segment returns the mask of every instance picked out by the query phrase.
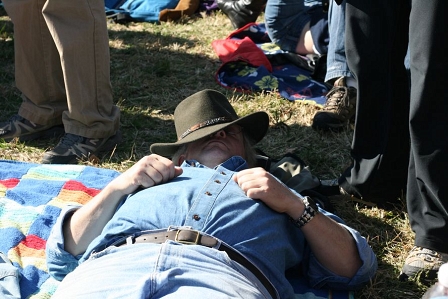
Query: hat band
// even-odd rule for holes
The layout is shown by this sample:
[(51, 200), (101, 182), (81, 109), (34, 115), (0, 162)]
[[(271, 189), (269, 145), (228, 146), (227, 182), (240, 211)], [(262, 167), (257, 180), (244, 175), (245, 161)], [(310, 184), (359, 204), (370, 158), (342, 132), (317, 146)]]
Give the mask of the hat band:
[(220, 117), (212, 119), (211, 119), (197, 124), (191, 127), (182, 134), (181, 135), (178, 139), (178, 141), (179, 141), (184, 138), (191, 133), (197, 130), (208, 126), (222, 123), (231, 122), (232, 120), (231, 118), (225, 117)]

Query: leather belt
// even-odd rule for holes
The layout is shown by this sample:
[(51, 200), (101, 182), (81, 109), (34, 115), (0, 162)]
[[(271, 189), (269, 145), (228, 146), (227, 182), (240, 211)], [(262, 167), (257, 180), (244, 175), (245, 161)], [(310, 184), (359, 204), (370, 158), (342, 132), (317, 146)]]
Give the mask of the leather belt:
[[(173, 230), (148, 232), (138, 236), (131, 236), (121, 243), (115, 245), (119, 246), (142, 243), (154, 243), (159, 244), (163, 243), (167, 240), (172, 240), (179, 243), (189, 245), (200, 245), (220, 250), (226, 252), (231, 259), (237, 262), (253, 273), (268, 291), (272, 298), (278, 298), (276, 289), (261, 271), (251, 262), (238, 252), (229, 246), (215, 238), (214, 237), (202, 234), (199, 231), (187, 229), (177, 229)], [(220, 243), (218, 247), (215, 246)]]

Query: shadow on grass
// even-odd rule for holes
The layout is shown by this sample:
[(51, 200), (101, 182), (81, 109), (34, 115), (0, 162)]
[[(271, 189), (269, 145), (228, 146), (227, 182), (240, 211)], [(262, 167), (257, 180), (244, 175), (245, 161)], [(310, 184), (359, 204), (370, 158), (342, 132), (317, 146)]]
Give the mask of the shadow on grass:
[(407, 220), (405, 203), (401, 206), (389, 210), (385, 210), (374, 208), (362, 207), (350, 200), (350, 196), (335, 196), (331, 201), (336, 210), (335, 213), (341, 217), (347, 224), (360, 232), (368, 241), (377, 257), (378, 263), (378, 268), (376, 276), (373, 279), (365, 288), (356, 293), (355, 298), (392, 298), (396, 299), (415, 298), (420, 298), (424, 291), (424, 287), (419, 282), (413, 281), (402, 282), (398, 278), (400, 269), (397, 269), (397, 264), (400, 265), (399, 259), (403, 258), (401, 249), (396, 249), (402, 247), (404, 242), (411, 242), (397, 223), (405, 223)]
[(191, 54), (194, 47), (201, 41), (183, 37), (164, 35), (157, 31), (159, 27), (151, 27), (152, 30), (136, 31), (129, 31), (123, 26), (118, 26), (119, 30), (110, 30), (109, 34), (111, 42), (111, 82), (113, 87), (115, 99), (120, 107), (122, 115), (121, 122), (126, 142), (119, 149), (137, 158), (149, 153), (149, 145), (155, 142), (171, 142), (177, 139), (172, 118), (174, 110), (178, 103), (188, 96), (202, 89), (219, 87), (212, 76), (219, 66), (218, 61), (201, 54)]

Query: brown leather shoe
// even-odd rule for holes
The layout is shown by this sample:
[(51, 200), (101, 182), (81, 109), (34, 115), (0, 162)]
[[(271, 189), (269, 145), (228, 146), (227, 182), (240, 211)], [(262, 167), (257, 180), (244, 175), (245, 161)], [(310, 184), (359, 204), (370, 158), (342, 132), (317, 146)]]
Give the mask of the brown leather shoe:
[(159, 14), (159, 21), (174, 21), (179, 19), (184, 16), (190, 16), (194, 14), (198, 9), (200, 4), (200, 0), (180, 0), (177, 6), (173, 9), (163, 9)]

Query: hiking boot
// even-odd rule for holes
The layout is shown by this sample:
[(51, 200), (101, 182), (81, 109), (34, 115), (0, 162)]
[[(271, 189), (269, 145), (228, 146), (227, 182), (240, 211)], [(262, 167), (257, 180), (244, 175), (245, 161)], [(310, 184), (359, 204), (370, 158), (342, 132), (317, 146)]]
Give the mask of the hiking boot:
[(0, 138), (7, 142), (11, 141), (12, 139), (17, 138), (21, 141), (27, 141), (36, 139), (41, 138), (53, 138), (58, 137), (64, 134), (64, 129), (63, 125), (40, 125), (30, 121), (24, 118), (19, 115), (13, 115), (8, 121), (0, 123)]
[(76, 164), (78, 159), (89, 159), (96, 158), (97, 155), (101, 153), (113, 150), (122, 139), (121, 132), (119, 131), (114, 135), (107, 138), (88, 138), (68, 133), (64, 135), (54, 149), (45, 153), (42, 160), (42, 164)]
[(432, 284), (437, 277), (437, 273), (441, 265), (448, 262), (448, 253), (442, 253), (425, 248), (416, 246), (414, 246), (409, 253), (406, 259), (403, 267), (399, 276), (399, 281), (406, 281), (410, 278), (412, 279), (417, 278), (421, 282), (427, 285)]
[(326, 102), (322, 110), (318, 111), (314, 116), (312, 126), (315, 130), (332, 131), (338, 131), (346, 127), (351, 119), (355, 117), (356, 108), (357, 90), (352, 87), (347, 87), (345, 77), (341, 77), (336, 80), (333, 87), (326, 96)]

